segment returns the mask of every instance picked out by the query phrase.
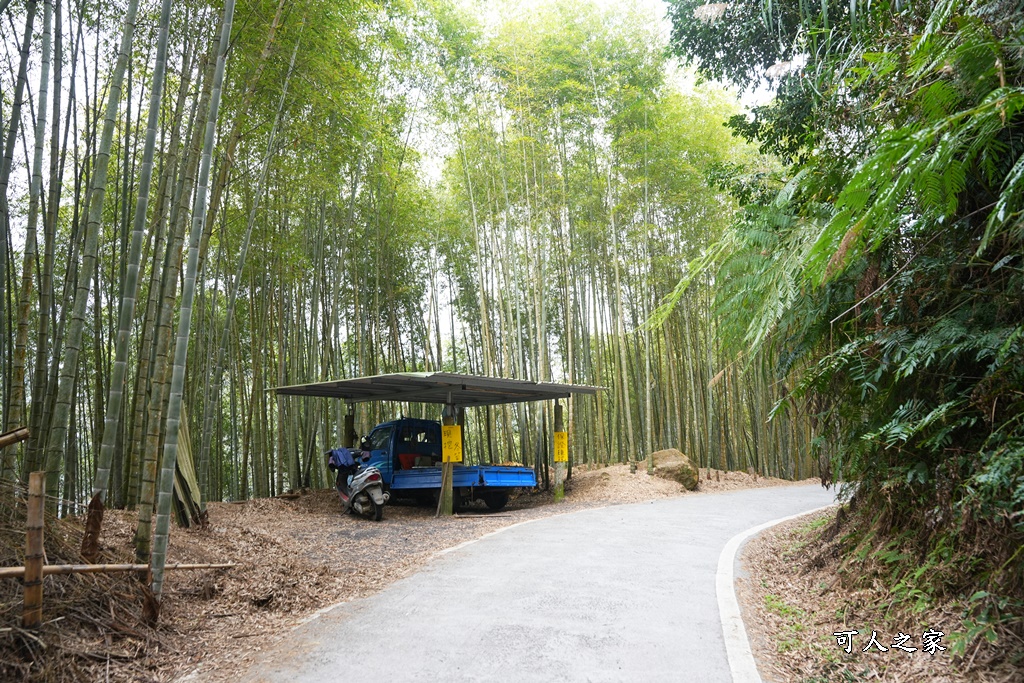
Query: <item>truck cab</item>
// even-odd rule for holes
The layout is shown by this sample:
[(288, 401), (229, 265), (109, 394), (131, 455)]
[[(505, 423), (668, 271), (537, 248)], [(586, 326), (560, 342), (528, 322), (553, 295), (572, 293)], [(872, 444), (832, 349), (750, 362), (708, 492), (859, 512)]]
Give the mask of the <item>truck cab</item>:
[[(411, 418), (403, 418), (378, 425), (362, 441), (362, 451), (369, 453), (368, 464), (375, 466), (381, 473), (385, 486), (393, 495), (435, 500), (441, 488), (441, 424), (436, 421)], [(519, 488), (532, 488), (537, 485), (536, 474), (532, 468), (517, 466), (498, 466), (490, 465), (468, 466), (456, 464), (453, 468), (453, 492), (456, 505), (482, 499), (491, 510), (504, 508), (512, 491)]]
[(441, 425), (435, 421), (407, 418), (379, 424), (363, 441), (362, 449), (370, 453), (370, 462), (380, 470), (386, 484), (390, 485), (395, 473), (419, 468), (439, 466), (442, 457), (441, 448)]

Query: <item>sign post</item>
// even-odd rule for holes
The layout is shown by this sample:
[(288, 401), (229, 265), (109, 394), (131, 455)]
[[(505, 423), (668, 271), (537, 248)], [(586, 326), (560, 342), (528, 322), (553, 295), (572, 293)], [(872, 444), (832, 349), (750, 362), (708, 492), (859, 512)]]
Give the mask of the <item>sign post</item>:
[(562, 500), (565, 494), (564, 488), (568, 463), (568, 441), (563, 418), (563, 407), (557, 398), (555, 404), (554, 431), (554, 472), (555, 480), (554, 495), (556, 502)]
[(442, 412), (442, 479), (436, 516), (451, 516), (453, 512), (453, 473), (454, 463), (462, 461), (462, 449), (461, 426), (456, 423), (456, 411), (454, 405), (447, 403)]

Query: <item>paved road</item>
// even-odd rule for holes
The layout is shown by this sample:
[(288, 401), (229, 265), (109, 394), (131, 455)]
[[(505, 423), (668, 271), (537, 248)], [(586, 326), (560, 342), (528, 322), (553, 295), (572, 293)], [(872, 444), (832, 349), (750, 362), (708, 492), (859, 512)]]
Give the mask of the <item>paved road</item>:
[(728, 681), (730, 677), (715, 591), (715, 574), (720, 552), (731, 537), (760, 523), (830, 504), (833, 494), (813, 485), (757, 489), (582, 511), (521, 524), (438, 557), (420, 572), (395, 583), (375, 596), (343, 604), (298, 628), (240, 680), (271, 683), (346, 681), (386, 682), (537, 681)]

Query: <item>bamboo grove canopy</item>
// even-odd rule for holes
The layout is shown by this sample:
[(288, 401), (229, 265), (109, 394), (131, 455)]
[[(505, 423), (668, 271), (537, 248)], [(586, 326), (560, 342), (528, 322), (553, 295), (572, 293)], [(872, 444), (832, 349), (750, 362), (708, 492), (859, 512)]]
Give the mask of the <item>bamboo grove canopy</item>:
[(373, 401), (394, 401), (454, 405), (469, 407), (567, 398), (572, 394), (594, 395), (601, 387), (487, 377), (441, 372), (427, 373), (400, 373), (279, 387), (274, 390), (280, 395), (341, 398), (350, 403)]

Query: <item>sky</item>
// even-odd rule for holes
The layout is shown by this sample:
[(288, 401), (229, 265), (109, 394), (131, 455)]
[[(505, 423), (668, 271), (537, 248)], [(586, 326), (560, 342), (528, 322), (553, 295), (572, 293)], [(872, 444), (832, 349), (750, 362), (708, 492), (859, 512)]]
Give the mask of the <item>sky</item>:
[[(411, 145), (421, 153), (420, 168), (428, 182), (433, 183), (440, 181), (445, 159), (454, 152), (451, 142), (438, 135), (432, 124), (420, 116), (412, 132)], [(457, 0), (464, 11), (480, 17), (486, 30), (494, 31), (513, 12), (518, 16), (526, 15), (551, 4), (554, 0)], [(668, 45), (671, 33), (671, 23), (668, 17), (668, 3), (663, 0), (588, 0), (599, 8), (609, 9), (632, 5), (637, 13), (649, 15), (652, 24), (659, 24), (664, 45)], [(716, 82), (718, 86), (735, 93), (742, 107), (749, 108), (766, 103), (773, 97), (773, 90), (765, 83), (754, 89), (741, 92)], [(683, 93), (693, 90), (698, 77), (691, 68), (678, 63), (666, 75), (666, 80)], [(421, 111), (426, 112), (427, 105), (424, 97)]]

